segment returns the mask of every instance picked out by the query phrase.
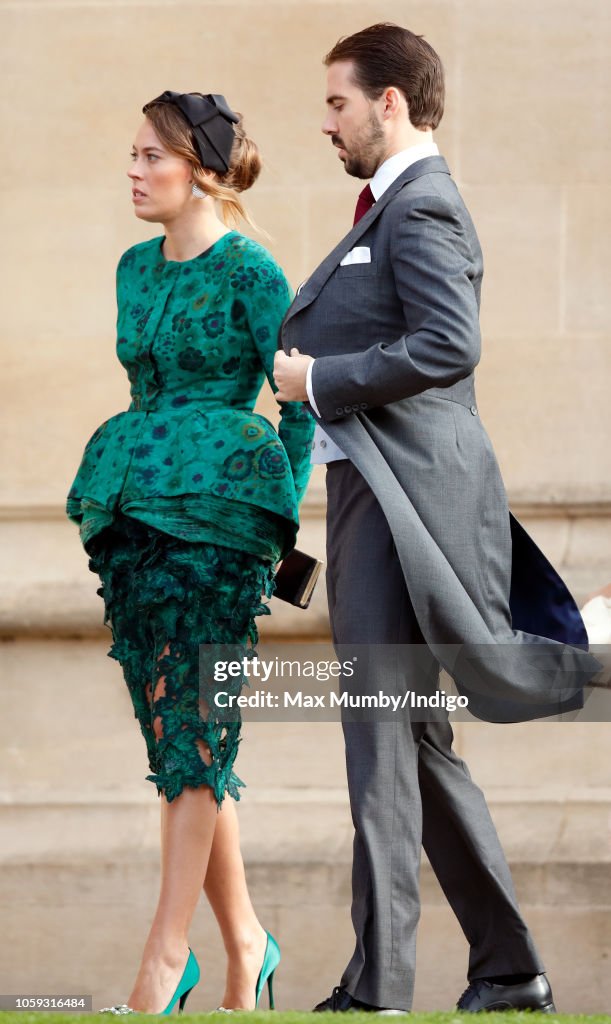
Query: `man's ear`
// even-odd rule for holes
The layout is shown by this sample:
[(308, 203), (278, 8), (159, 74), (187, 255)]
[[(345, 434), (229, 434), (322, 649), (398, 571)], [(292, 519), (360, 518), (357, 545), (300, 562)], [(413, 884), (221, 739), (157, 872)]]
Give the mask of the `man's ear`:
[[(395, 86), (389, 86), (381, 96), (383, 101), (382, 116), (387, 118), (396, 116), (403, 108), (407, 108), (407, 103), (406, 99), (400, 91)], [(409, 116), (408, 108), (407, 112)]]

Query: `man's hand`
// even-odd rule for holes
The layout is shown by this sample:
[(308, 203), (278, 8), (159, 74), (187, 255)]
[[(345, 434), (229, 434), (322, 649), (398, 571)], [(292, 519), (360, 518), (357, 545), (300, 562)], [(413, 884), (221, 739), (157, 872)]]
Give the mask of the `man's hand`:
[(274, 379), (279, 390), (275, 396), (277, 401), (308, 401), (306, 386), (307, 370), (309, 363), (313, 361), (313, 357), (300, 354), (298, 348), (291, 348), (289, 357), (281, 350), (276, 352), (274, 362)]

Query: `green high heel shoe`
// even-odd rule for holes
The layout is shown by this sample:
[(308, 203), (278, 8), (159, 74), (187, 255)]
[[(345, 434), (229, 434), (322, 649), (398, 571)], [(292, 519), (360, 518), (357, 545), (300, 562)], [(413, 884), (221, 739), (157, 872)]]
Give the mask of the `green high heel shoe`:
[(267, 943), (262, 967), (257, 981), (255, 995), (256, 1001), (255, 1008), (258, 1008), (259, 1000), (265, 984), (267, 981), (269, 1001), (269, 1007), (271, 1010), (275, 1009), (273, 993), (273, 976), (281, 958), (279, 946), (273, 936), (267, 931)]
[[(267, 981), (269, 1000), (269, 1009), (275, 1010), (273, 991), (273, 976), (281, 958), (279, 946), (273, 936), (266, 931), (267, 941), (262, 967), (257, 980), (255, 992), (255, 1008), (257, 1010), (260, 996)], [(237, 1011), (220, 1006), (216, 1012), (222, 1012), (227, 1014), (231, 1014)]]
[[(183, 1012), (184, 1006), (191, 991), (200, 980), (200, 967), (193, 952), (189, 946), (189, 955), (183, 973), (176, 989), (166, 1008), (160, 1014), (168, 1016), (179, 999), (179, 1013)], [(122, 1004), (101, 1009), (99, 1013), (110, 1013), (118, 1015), (140, 1012), (133, 1009), (126, 1004)]]
[(200, 980), (200, 969), (196, 957), (189, 946), (189, 956), (182, 976), (178, 984), (177, 988), (168, 1005), (162, 1012), (163, 1016), (170, 1014), (177, 1000), (179, 1000), (179, 1013), (183, 1012), (184, 1006), (191, 991)]

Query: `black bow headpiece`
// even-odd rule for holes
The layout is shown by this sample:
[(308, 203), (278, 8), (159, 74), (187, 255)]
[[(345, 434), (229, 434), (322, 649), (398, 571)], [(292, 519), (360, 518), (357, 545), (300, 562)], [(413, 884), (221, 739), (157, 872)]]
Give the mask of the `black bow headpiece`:
[(200, 157), (203, 166), (223, 174), (228, 170), (235, 135), (233, 125), (239, 122), (239, 116), (229, 108), (224, 96), (217, 94), (202, 95), (167, 90), (143, 108), (144, 113), (153, 103), (171, 103), (179, 109), (191, 126)]

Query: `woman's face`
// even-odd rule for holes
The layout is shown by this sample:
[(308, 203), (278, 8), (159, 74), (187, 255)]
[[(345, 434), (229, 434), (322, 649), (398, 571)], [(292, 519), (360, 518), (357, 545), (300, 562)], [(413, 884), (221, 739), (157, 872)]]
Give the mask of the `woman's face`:
[(156, 133), (151, 122), (145, 118), (137, 133), (132, 150), (132, 165), (127, 172), (132, 184), (132, 199), (136, 216), (146, 221), (166, 223), (173, 220), (183, 212), (192, 198), (192, 168), (187, 160), (170, 152), (163, 144)]

